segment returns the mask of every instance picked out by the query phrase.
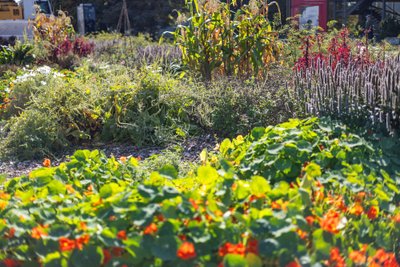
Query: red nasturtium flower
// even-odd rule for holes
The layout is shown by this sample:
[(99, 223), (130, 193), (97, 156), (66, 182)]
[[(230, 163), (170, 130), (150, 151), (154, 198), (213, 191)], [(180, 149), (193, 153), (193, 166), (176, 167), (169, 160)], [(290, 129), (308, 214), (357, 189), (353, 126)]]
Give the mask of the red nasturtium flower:
[(16, 232), (15, 228), (11, 227), (7, 233), (6, 232), (4, 236), (6, 239), (10, 239), (14, 237), (15, 235), (15, 230)]
[(306, 216), (305, 219), (306, 220), (308, 225), (313, 226), (315, 220), (314, 216)]
[(48, 227), (44, 227), (40, 225), (38, 227), (34, 227), (31, 232), (31, 237), (35, 239), (40, 239), (44, 236), (45, 236), (49, 235), (43, 230)]
[(103, 260), (102, 264), (105, 265), (110, 261), (112, 257), (110, 252), (108, 251), (110, 250), (104, 249), (103, 250)]
[(246, 252), (248, 253), (252, 253), (257, 255), (259, 254), (259, 250), (258, 241), (255, 239), (251, 239), (249, 240), (248, 241), (246, 247)]
[(227, 254), (236, 254), (244, 256), (246, 249), (244, 245), (242, 243), (234, 244), (227, 242), (224, 245), (219, 248), (219, 255), (220, 257), (224, 257)]
[(158, 229), (156, 224), (154, 223), (152, 223), (148, 226), (147, 226), (143, 232), (143, 234), (148, 235), (156, 233)]
[(90, 240), (90, 236), (87, 234), (86, 234), (76, 239), (76, 247), (80, 250), (82, 250), (84, 245), (88, 244), (89, 240)]
[(340, 222), (340, 214), (333, 210), (329, 210), (324, 216), (321, 220), (320, 225), (322, 229), (328, 232), (336, 234), (337, 233), (339, 233), (338, 226)]
[(65, 251), (70, 251), (74, 249), (76, 244), (75, 240), (69, 239), (65, 237), (61, 237), (60, 239), (59, 237), (59, 244), (60, 250), (64, 252)]
[(1, 262), (3, 266), (4, 265), (6, 267), (17, 267), (21, 266), (20, 262), (14, 259), (10, 259), (8, 258), (6, 259), (5, 259)]
[(122, 255), (124, 252), (125, 251), (124, 248), (118, 247), (113, 247), (112, 250), (112, 255), (116, 257), (118, 257), (122, 256)]
[(43, 164), (44, 167), (50, 167), (51, 165), (51, 160), (47, 158), (45, 158), (42, 164)]
[(189, 242), (183, 242), (177, 251), (177, 256), (182, 259), (185, 260), (189, 260), (195, 257), (196, 257), (196, 253), (195, 248), (193, 243)]
[(378, 210), (375, 206), (371, 206), (368, 211), (367, 214), (368, 218), (371, 220), (373, 220), (377, 218), (378, 216), (379, 211)]
[(122, 240), (126, 240), (127, 238), (126, 231), (124, 230), (122, 230), (117, 233), (117, 237)]
[(292, 261), (285, 266), (286, 267), (301, 267), (301, 266), (298, 262), (294, 261)]

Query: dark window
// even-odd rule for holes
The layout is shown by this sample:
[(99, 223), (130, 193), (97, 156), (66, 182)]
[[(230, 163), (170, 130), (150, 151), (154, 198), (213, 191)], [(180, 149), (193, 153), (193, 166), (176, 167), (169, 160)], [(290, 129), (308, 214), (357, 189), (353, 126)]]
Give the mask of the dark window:
[(39, 6), (40, 10), (41, 13), (50, 14), (51, 14), (51, 11), (50, 6), (48, 2), (49, 1), (35, 1), (35, 4)]
[(15, 16), (19, 16), (20, 14), (20, 13), (19, 9), (13, 9), (13, 15)]

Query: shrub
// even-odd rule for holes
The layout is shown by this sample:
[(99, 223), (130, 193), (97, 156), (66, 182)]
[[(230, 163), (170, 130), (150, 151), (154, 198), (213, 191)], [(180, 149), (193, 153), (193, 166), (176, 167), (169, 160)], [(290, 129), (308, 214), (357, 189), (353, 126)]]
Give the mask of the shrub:
[[(182, 62), (192, 71), (201, 74), (204, 79), (211, 80), (213, 76), (223, 75), (247, 78), (254, 76), (260, 78), (264, 76), (270, 64), (278, 59), (281, 49), (281, 44), (277, 37), (277, 32), (273, 31), (272, 26), (267, 17), (268, 11), (268, 5), (261, 1), (252, 0), (249, 4), (237, 8), (237, 1), (231, 1), (223, 2), (218, 0), (208, 1), (186, 1), (187, 8), (190, 12), (190, 17), (178, 26), (174, 34), (175, 42), (182, 50)], [(233, 12), (236, 7), (237, 11)]]
[[(60, 265), (112, 266), (116, 265), (141, 266), (165, 265), (186, 266), (298, 266), (305, 264), (327, 266), (356, 265), (368, 262), (378, 262), (384, 266), (400, 266), (397, 259), (400, 216), (398, 182), (378, 164), (374, 167), (368, 163), (370, 154), (381, 153), (361, 138), (345, 131), (342, 125), (324, 123), (312, 118), (304, 121), (295, 120), (273, 127), (254, 129), (251, 135), (224, 141), (220, 147), (222, 155), (198, 168), (195, 177), (177, 178), (176, 170), (169, 165), (144, 180), (137, 180), (136, 173), (140, 165), (135, 158), (109, 159), (97, 151), (77, 151), (68, 161), (55, 168), (43, 168), (33, 171), (28, 175), (1, 182), (0, 216), (0, 242), (2, 249), (0, 260), (17, 265), (39, 262), (45, 266)], [(278, 163), (286, 155), (303, 164), (297, 178), (286, 177), (288, 165)], [(262, 155), (272, 160), (271, 166), (265, 165), (265, 169), (282, 168), (280, 180), (256, 167), (265, 162)], [(273, 144), (282, 138), (282, 143)]]

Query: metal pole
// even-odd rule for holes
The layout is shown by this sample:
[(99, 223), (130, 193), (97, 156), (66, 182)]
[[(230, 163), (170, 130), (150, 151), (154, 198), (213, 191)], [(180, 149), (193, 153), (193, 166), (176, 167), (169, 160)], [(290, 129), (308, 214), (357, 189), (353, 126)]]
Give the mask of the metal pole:
[(385, 20), (386, 16), (386, 0), (382, 0), (382, 20)]

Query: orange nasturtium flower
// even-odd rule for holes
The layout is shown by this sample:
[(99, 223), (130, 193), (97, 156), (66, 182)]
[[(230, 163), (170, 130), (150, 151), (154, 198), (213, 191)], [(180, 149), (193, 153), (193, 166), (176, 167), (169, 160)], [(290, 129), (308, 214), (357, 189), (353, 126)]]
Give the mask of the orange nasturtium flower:
[(126, 231), (124, 230), (122, 230), (117, 233), (117, 237), (120, 239), (125, 240), (127, 239)]
[(392, 217), (392, 218), (395, 223), (400, 224), (400, 213), (396, 215)]
[(44, 167), (50, 167), (51, 165), (51, 160), (47, 158), (45, 158), (42, 164), (43, 164)]
[(309, 216), (305, 217), (305, 219), (306, 220), (308, 225), (311, 226), (313, 226), (315, 219), (315, 217), (313, 216)]
[(246, 250), (245, 246), (242, 243), (234, 244), (227, 242), (224, 245), (219, 248), (219, 252), (218, 252), (220, 257), (223, 257), (227, 254), (236, 254), (241, 255), (243, 256), (245, 254)]
[(366, 257), (365, 252), (361, 251), (353, 250), (349, 255), (349, 259), (353, 261), (352, 262), (358, 265), (364, 264), (366, 261)]
[(127, 159), (127, 157), (123, 156), (122, 157), (121, 155), (120, 160), (122, 163), (126, 163)]
[(337, 212), (333, 210), (329, 210), (324, 216), (321, 220), (320, 225), (322, 229), (328, 232), (336, 234), (337, 233), (339, 233), (339, 229), (337, 227), (339, 226), (340, 220), (340, 214)]
[(147, 226), (143, 232), (143, 234), (148, 235), (156, 233), (158, 229), (156, 224), (155, 223), (151, 223), (151, 224)]
[(193, 243), (189, 242), (183, 242), (177, 251), (177, 256), (182, 259), (185, 260), (189, 260), (196, 257), (197, 256), (196, 253), (195, 248)]
[(83, 249), (83, 245), (89, 244), (88, 243), (90, 239), (90, 236), (87, 234), (86, 234), (76, 239), (76, 247), (80, 250), (81, 250)]
[(59, 237), (59, 244), (60, 250), (64, 252), (65, 251), (70, 251), (74, 249), (76, 244), (75, 240), (69, 239), (65, 237), (61, 237), (60, 239)]
[(360, 216), (364, 211), (363, 207), (358, 203), (355, 204), (351, 207), (349, 211), (351, 215), (352, 214), (358, 216)]
[(345, 267), (346, 265), (344, 258), (340, 255), (340, 250), (336, 247), (335, 247), (331, 249), (330, 254), (330, 258), (327, 265), (330, 266), (341, 267)]
[(45, 232), (46, 227), (39, 225), (39, 226), (32, 228), (31, 235), (32, 238), (36, 239), (40, 239), (44, 236), (45, 236), (49, 235)]
[(379, 249), (373, 257), (368, 257), (368, 266), (375, 267), (382, 267), (380, 266), (387, 267), (400, 267), (400, 264), (397, 262), (396, 257), (394, 253), (388, 253), (384, 251), (386, 250), (380, 249)]

